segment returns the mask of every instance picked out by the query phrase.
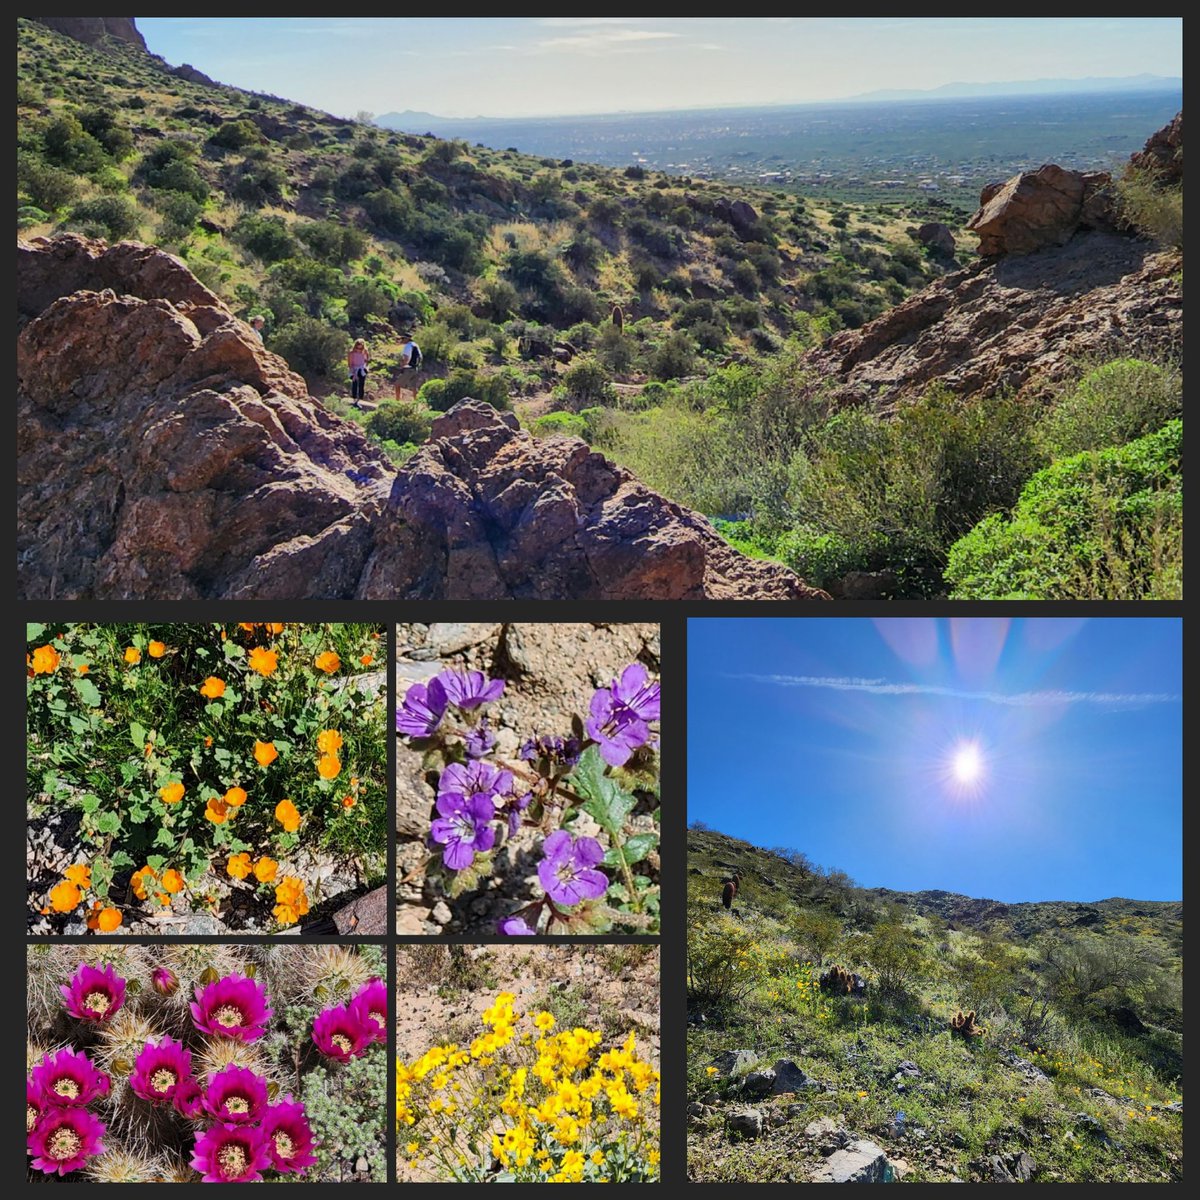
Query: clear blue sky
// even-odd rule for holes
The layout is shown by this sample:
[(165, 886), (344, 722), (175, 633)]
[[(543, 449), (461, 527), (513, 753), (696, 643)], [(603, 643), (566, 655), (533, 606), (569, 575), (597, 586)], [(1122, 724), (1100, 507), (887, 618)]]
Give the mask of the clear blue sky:
[(446, 116), (521, 116), (829, 100), (884, 88), (934, 88), (947, 83), (1182, 73), (1182, 21), (1177, 18), (614, 18), (610, 17), (476, 18), (138, 17), (150, 49), (175, 65), (186, 61), (221, 82), (278, 95), (338, 114), (415, 110)]
[(688, 817), (757, 845), (799, 848), (815, 862), (845, 870), (860, 884), (906, 890), (941, 889), (1004, 901), (1132, 899), (1177, 900), (1182, 897), (1182, 622), (1166, 618), (981, 618), (695, 619), (688, 622)]

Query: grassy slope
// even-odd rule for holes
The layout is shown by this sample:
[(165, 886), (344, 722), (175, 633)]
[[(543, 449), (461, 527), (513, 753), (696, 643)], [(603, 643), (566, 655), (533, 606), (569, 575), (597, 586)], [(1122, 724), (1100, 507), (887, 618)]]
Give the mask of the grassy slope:
[[(995, 938), (1028, 967), (1038, 963), (1038, 936), (1081, 928), (1101, 939), (1132, 935), (1146, 942), (1176, 978), (1181, 967), (1182, 904), (1111, 899), (1084, 906), (1066, 902), (1002, 905), (941, 892), (899, 893), (831, 885), (779, 855), (711, 831), (688, 831), (690, 953), (712, 955), (714, 944), (748, 954), (746, 994), (739, 1004), (723, 1005), (693, 994), (689, 1004), (688, 1097), (707, 1106), (691, 1123), (689, 1171), (698, 1180), (804, 1180), (821, 1160), (802, 1130), (822, 1115), (877, 1143), (906, 1166), (906, 1180), (989, 1179), (988, 1156), (1028, 1152), (1039, 1166), (1034, 1181), (1174, 1181), (1182, 1178), (1182, 1115), (1164, 1107), (1181, 1099), (1181, 1014), (1141, 1011), (1147, 1027), (1137, 1035), (1078, 1011), (1057, 1010), (1041, 1037), (1024, 1039), (1016, 1021), (995, 1007), (983, 1018), (988, 1034), (968, 1042), (951, 1035), (946, 1022), (972, 994), (959, 965)], [(794, 925), (798, 913), (845, 913), (845, 932), (825, 957), (874, 978), (865, 927), (886, 901), (897, 905), (923, 953), (923, 966), (907, 998), (885, 998), (874, 985), (866, 1001), (821, 998), (795, 984), (807, 977)], [(749, 1048), (765, 1066), (785, 1057), (834, 1089), (757, 1103), (764, 1112), (779, 1109), (781, 1123), (762, 1139), (733, 1142), (724, 1128), (725, 1105), (741, 1106), (735, 1083), (707, 1070), (717, 1052)], [(719, 913), (720, 879), (735, 872), (742, 875), (734, 919)], [(891, 1079), (903, 1059), (916, 1063), (923, 1074), (899, 1093)], [(1034, 1082), (1022, 1063), (1034, 1063), (1048, 1078)], [(901, 1131), (893, 1123), (899, 1111), (906, 1115)]]

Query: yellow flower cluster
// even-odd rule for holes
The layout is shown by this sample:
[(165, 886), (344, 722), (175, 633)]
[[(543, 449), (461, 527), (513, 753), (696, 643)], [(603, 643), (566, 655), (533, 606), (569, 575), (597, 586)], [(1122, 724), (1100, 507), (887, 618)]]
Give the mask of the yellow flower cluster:
[(489, 1163), (478, 1161), (476, 1147), (488, 1145), (506, 1180), (532, 1182), (598, 1182), (649, 1181), (657, 1178), (659, 1071), (638, 1055), (632, 1031), (620, 1046), (601, 1051), (602, 1032), (581, 1027), (554, 1032), (556, 1021), (551, 1013), (518, 1014), (513, 993), (501, 992), (481, 1016), (483, 1031), (464, 1049), (456, 1045), (434, 1046), (411, 1063), (397, 1062), (397, 1123), (407, 1131), (406, 1151), (415, 1170), (421, 1163), (437, 1177), (465, 1181), (487, 1181)]

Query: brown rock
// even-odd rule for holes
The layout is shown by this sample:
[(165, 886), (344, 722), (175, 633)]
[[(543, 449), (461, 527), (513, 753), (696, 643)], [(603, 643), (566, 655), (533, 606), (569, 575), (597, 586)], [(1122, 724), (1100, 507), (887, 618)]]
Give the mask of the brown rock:
[(1049, 245), (1064, 244), (1078, 228), (1085, 190), (1083, 174), (1048, 163), (1034, 172), (1024, 172), (1013, 177), (995, 190), (985, 189), (986, 201), (981, 195), (981, 207), (966, 225), (980, 237), (979, 253), (985, 257), (996, 257), (1006, 254), (1027, 254)]
[(1132, 154), (1129, 168), (1153, 171), (1162, 184), (1173, 186), (1182, 183), (1183, 171), (1183, 115), (1180, 111), (1168, 125), (1157, 131), (1148, 139), (1142, 151)]
[(388, 932), (388, 917), (390, 912), (387, 886), (381, 886), (351, 901), (334, 912), (331, 918), (339, 934), (345, 936), (364, 936), (384, 934)]
[(18, 550), (20, 595), (29, 598), (654, 598), (821, 598), (781, 565), (746, 559), (719, 538), (704, 518), (666, 501), (577, 439), (537, 440), (518, 430), (515, 417), (467, 400), (435, 422), (433, 438), (399, 473), (355, 426), (334, 416), (308, 396), (303, 381), (171, 256), (134, 242), (113, 246), (72, 236), (18, 244)]
[(35, 21), (61, 34), (89, 45), (100, 45), (109, 37), (146, 49), (145, 40), (136, 27), (135, 18), (71, 17), (33, 17)]
[(953, 233), (944, 223), (936, 222), (928, 222), (921, 225), (916, 232), (916, 240), (933, 250), (935, 254), (945, 257), (953, 257), (956, 249)]

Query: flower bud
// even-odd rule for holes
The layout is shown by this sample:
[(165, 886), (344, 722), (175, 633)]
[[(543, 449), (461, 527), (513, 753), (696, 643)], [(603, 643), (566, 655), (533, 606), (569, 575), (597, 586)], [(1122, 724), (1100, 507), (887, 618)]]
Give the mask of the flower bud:
[(152, 972), (152, 984), (155, 990), (160, 996), (169, 997), (177, 991), (179, 984), (177, 976), (169, 968), (159, 967)]

